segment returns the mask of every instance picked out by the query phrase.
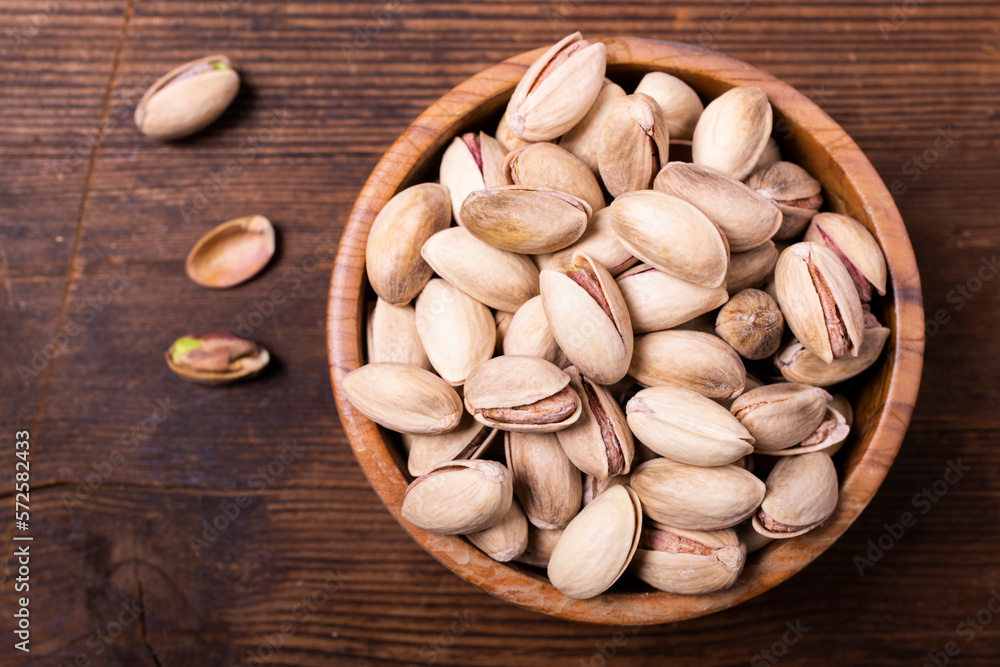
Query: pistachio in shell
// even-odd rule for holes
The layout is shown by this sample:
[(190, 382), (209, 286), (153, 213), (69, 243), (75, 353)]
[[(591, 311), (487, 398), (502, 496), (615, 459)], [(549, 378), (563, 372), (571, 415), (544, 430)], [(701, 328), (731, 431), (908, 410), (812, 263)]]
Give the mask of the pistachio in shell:
[(513, 355), (503, 355), (481, 363), (469, 375), (464, 387), (465, 408), (481, 423), (507, 431), (533, 432), (553, 432), (565, 428), (579, 419), (582, 410), (580, 399), (570, 385), (569, 375), (549, 362), (536, 357)]
[(486, 188), (500, 186), (506, 183), (502, 169), (503, 162), (507, 151), (498, 140), (482, 132), (469, 132), (455, 138), (443, 154), (440, 169), (440, 184), (448, 188), (455, 222), (462, 223), (460, 209), (466, 197), (472, 192)]
[(617, 277), (616, 281), (629, 311), (634, 333), (645, 333), (664, 330), (683, 324), (726, 303), (728, 295), (724, 286), (709, 288), (685, 281), (645, 264), (641, 264), (626, 271)]
[(739, 181), (745, 179), (752, 171), (766, 146), (772, 130), (772, 109), (763, 90), (750, 86), (734, 87), (713, 100), (700, 116), (692, 137), (692, 154), (694, 163), (710, 167), (722, 172)]
[(500, 562), (509, 562), (521, 556), (527, 547), (528, 541), (528, 524), (525, 514), (515, 498), (505, 515), (500, 521), (481, 531), (466, 534), (470, 542), (495, 561)]
[(654, 99), (661, 108), (671, 140), (690, 140), (704, 107), (698, 95), (690, 86), (680, 79), (664, 72), (648, 72), (641, 80), (635, 90), (636, 93), (643, 93)]
[(841, 259), (857, 288), (862, 301), (867, 303), (871, 300), (874, 290), (884, 296), (886, 288), (887, 270), (885, 259), (879, 244), (869, 230), (858, 221), (848, 216), (835, 213), (820, 213), (812, 218), (803, 240), (824, 245), (829, 248)]
[(367, 324), (367, 359), (369, 363), (382, 362), (396, 362), (410, 364), (429, 370), (433, 368), (420, 340), (416, 325), (415, 308), (410, 304), (403, 306), (394, 306), (378, 297), (371, 309)]
[(552, 553), (564, 529), (553, 529), (549, 530), (537, 528), (529, 523), (528, 530), (528, 541), (527, 546), (523, 553), (514, 560), (529, 565), (542, 568), (546, 568)]
[(729, 294), (734, 295), (745, 289), (761, 287), (773, 274), (779, 255), (779, 251), (773, 241), (768, 241), (756, 248), (745, 252), (731, 254), (725, 280), (725, 284)]
[(191, 280), (204, 287), (221, 289), (232, 287), (248, 280), (260, 272), (269, 263), (275, 252), (275, 231), (270, 221), (262, 215), (252, 215), (231, 220), (218, 226), (203, 236), (188, 254), (185, 265), (186, 273)]
[(714, 531), (695, 531), (667, 526), (653, 521), (645, 521), (637, 550), (629, 569), (632, 573), (656, 589), (671, 593), (691, 595), (701, 595), (727, 589), (734, 584), (742, 571), (746, 557), (746, 549), (741, 543), (735, 530), (729, 529)]
[(488, 308), (443, 279), (435, 278), (428, 282), (416, 300), (415, 321), (418, 334), (434, 370), (449, 383), (456, 386), (464, 383), (469, 373), (479, 364), (491, 358), (495, 350), (496, 332), (495, 320)]
[(716, 336), (698, 331), (666, 330), (637, 336), (629, 373), (637, 382), (648, 387), (663, 385), (677, 386), (692, 390), (709, 398), (716, 399), (731, 398), (743, 393), (746, 377), (745, 366), (737, 353), (726, 343)]
[(220, 116), (235, 98), (240, 86), (240, 78), (225, 55), (212, 55), (186, 63), (172, 70), (155, 82), (145, 93), (136, 106), (134, 121), (140, 132), (149, 137), (162, 140), (172, 140), (188, 136), (204, 128)]
[(268, 364), (270, 357), (268, 351), (252, 341), (227, 333), (204, 333), (206, 334), (184, 336), (176, 340), (166, 352), (166, 361), (168, 366), (174, 373), (187, 380), (203, 384), (223, 384), (255, 376)]
[(855, 377), (869, 368), (878, 360), (891, 334), (891, 330), (883, 326), (870, 314), (865, 313), (865, 334), (857, 357), (846, 355), (828, 363), (812, 352), (798, 340), (794, 340), (777, 353), (775, 363), (784, 378), (791, 382), (801, 382), (821, 387), (828, 387)]
[(774, 236), (774, 240), (788, 240), (800, 235), (812, 217), (817, 214), (823, 202), (820, 183), (801, 167), (793, 163), (778, 160), (757, 168), (747, 179), (747, 185), (761, 196), (775, 204), (782, 214), (781, 226)]
[(621, 87), (605, 78), (597, 98), (583, 119), (559, 139), (559, 145), (573, 154), (586, 164), (595, 175), (599, 173), (598, 156), (600, 148), (600, 133), (604, 118), (613, 102), (627, 95)]
[(524, 254), (551, 253), (569, 246), (582, 236), (592, 212), (589, 204), (568, 194), (554, 190), (516, 186), (504, 186), (472, 192), (466, 199), (461, 208), (463, 224), (474, 236), (499, 249)]
[(587, 165), (567, 150), (555, 144), (547, 142), (541, 142), (528, 145), (514, 150), (505, 157), (502, 168), (502, 172), (507, 184), (548, 189), (564, 192), (588, 203), (595, 212), (605, 207), (604, 197), (601, 187), (594, 174)]
[(603, 480), (609, 476), (624, 475), (630, 471), (634, 452), (632, 435), (621, 409), (608, 390), (582, 375), (577, 368), (571, 366), (565, 370), (570, 375), (572, 388), (582, 399), (582, 415), (576, 423), (556, 433), (559, 444), (574, 466), (582, 472)]
[(850, 433), (851, 428), (848, 418), (851, 413), (851, 406), (842, 395), (830, 401), (827, 405), (823, 419), (817, 429), (805, 439), (794, 446), (771, 452), (759, 452), (774, 456), (793, 456), (813, 452), (822, 452), (831, 457), (840, 450)]
[(819, 526), (831, 516), (836, 508), (839, 495), (837, 473), (830, 456), (822, 452), (813, 452), (796, 456), (788, 456), (778, 461), (766, 480), (766, 493), (759, 509), (753, 517), (753, 526), (756, 531), (768, 537), (782, 539), (799, 536)]
[(460, 422), (456, 428), (446, 433), (426, 435), (403, 435), (409, 444), (409, 448), (407, 464), (408, 472), (415, 477), (425, 474), (437, 465), (456, 460), (478, 460), (494, 440), (498, 431), (475, 420), (473, 416), (463, 411)]
[(431, 372), (415, 366), (391, 362), (366, 364), (344, 375), (342, 383), (345, 394), (353, 406), (371, 420), (391, 430), (415, 435), (445, 433), (457, 427), (462, 416), (462, 402), (455, 390), (444, 380)]
[(564, 368), (570, 364), (556, 342), (549, 327), (542, 302), (541, 297), (537, 296), (525, 302), (512, 317), (504, 343), (502, 353), (509, 355), (535, 356), (544, 359), (560, 368)]
[(667, 161), (670, 148), (666, 120), (661, 109), (654, 99), (642, 93), (636, 93), (619, 99), (612, 103), (602, 123), (598, 156), (598, 165), (601, 178), (608, 191), (615, 197), (626, 192), (650, 188), (657, 173)]
[(758, 387), (745, 393), (736, 399), (729, 410), (753, 436), (755, 449), (764, 452), (781, 450), (795, 445), (813, 434), (823, 421), (831, 397), (825, 390), (802, 383), (780, 383)]
[(401, 508), (402, 517), (410, 523), (427, 531), (440, 534), (466, 534), (479, 532), (487, 529), (501, 521), (509, 511), (513, 498), (513, 489), (511, 475), (505, 466), (494, 461), (476, 460), (472, 461), (453, 461), (436, 466), (429, 472), (415, 479), (406, 489)]
[(528, 145), (533, 142), (524, 141), (513, 134), (507, 124), (506, 115), (500, 117), (494, 136), (507, 153), (519, 147)]
[(744, 358), (752, 360), (761, 360), (774, 354), (780, 346), (784, 329), (784, 318), (777, 304), (766, 292), (754, 289), (745, 289), (732, 297), (720, 310), (717, 316), (715, 329), (717, 334)]
[(573, 258), (576, 253), (585, 253), (605, 267), (612, 275), (616, 276), (639, 262), (620, 242), (611, 225), (610, 210), (606, 207), (594, 212), (584, 233), (577, 242), (568, 247), (553, 254), (548, 268), (564, 272), (573, 268)]
[(531, 524), (542, 529), (564, 528), (577, 513), (580, 507), (582, 491), (581, 473), (568, 459), (554, 433), (526, 433), (506, 432), (505, 436), (506, 460), (513, 476), (514, 490)]

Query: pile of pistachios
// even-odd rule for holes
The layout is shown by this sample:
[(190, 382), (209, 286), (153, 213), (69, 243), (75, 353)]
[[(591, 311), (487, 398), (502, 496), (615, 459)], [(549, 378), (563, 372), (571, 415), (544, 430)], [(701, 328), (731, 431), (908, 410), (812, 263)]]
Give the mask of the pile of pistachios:
[(575, 34), (557, 43), (529, 68), (517, 86), (494, 136), (474, 131), (455, 138), (442, 155), (439, 182), (414, 185), (393, 196), (373, 221), (366, 251), (367, 276), (378, 297), (368, 310), (367, 364), (345, 375), (342, 386), (353, 407), (375, 422), (400, 434), (412, 477), (401, 508), (404, 519), (423, 530), (464, 536), (491, 558), (545, 568), (552, 585), (578, 600), (602, 594), (627, 571), (660, 591), (702, 595), (733, 585), (749, 554), (773, 540), (797, 537), (823, 524), (838, 507), (838, 477), (832, 458), (851, 433), (851, 403), (827, 389), (864, 371), (878, 359), (890, 333), (870, 312), (869, 300), (886, 291), (886, 264), (878, 242), (859, 220), (823, 211), (822, 184), (796, 164), (783, 161), (772, 133), (772, 107), (759, 87), (735, 87), (706, 104), (688, 84), (665, 72), (649, 72), (631, 95), (605, 76), (605, 47)]

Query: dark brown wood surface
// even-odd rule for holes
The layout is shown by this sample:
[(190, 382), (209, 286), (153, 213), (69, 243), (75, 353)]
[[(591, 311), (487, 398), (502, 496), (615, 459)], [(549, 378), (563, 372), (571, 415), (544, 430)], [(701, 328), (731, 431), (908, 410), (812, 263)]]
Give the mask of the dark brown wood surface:
[[(101, 0), (5, 0), (0, 12), (0, 268), (4, 360), (0, 416), (4, 510), (0, 536), (0, 665), (416, 664), (420, 665), (785, 664), (921, 665), (936, 655), (937, 664), (996, 665), (1000, 651), (1000, 621), (987, 605), (1000, 595), (1000, 414), (1000, 370), (997, 185), (1000, 174), (1000, 9), (995, 2), (804, 2), (608, 3), (591, 0), (481, 4), (390, 0), (381, 3)], [(586, 34), (657, 36), (716, 48), (769, 71), (807, 93), (850, 133), (894, 192), (917, 253), (930, 325), (923, 388), (906, 443), (879, 494), (851, 529), (809, 568), (773, 591), (729, 611), (674, 625), (618, 629), (557, 621), (502, 603), (452, 575), (418, 547), (384, 510), (356, 464), (339, 426), (327, 375), (324, 326), (332, 253), (351, 203), (380, 155), (419, 112), (456, 84), (493, 62), (555, 40), (578, 28)], [(130, 115), (145, 86), (176, 64), (217, 51), (231, 56), (244, 78), (239, 98), (218, 124), (187, 141), (161, 145), (137, 134)], [(190, 246), (214, 224), (252, 212), (267, 215), (279, 228), (279, 257), (262, 276), (233, 290), (209, 293), (183, 276), (183, 260)], [(221, 389), (192, 386), (169, 374), (161, 355), (174, 338), (189, 331), (248, 331), (278, 359), (265, 375), (249, 383)], [(31, 654), (14, 651), (14, 434), (31, 432)], [(959, 460), (966, 469), (950, 484), (945, 471)], [(893, 527), (907, 511), (916, 517), (913, 527)]]

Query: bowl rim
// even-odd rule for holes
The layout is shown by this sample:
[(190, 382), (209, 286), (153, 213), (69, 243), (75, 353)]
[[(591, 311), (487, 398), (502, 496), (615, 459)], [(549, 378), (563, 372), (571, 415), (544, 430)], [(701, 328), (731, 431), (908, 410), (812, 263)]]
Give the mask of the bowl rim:
[(542, 47), (513, 57), (477, 73), (434, 102), (400, 136), (379, 161), (361, 191), (346, 222), (335, 261), (328, 302), (327, 335), (331, 380), (342, 425), (355, 455), (374, 490), (398, 523), (431, 555), (455, 573), (489, 593), (524, 608), (570, 620), (617, 625), (636, 625), (671, 622), (705, 615), (739, 604), (776, 586), (811, 563), (851, 525), (878, 490), (902, 444), (918, 393), (923, 360), (924, 324), (920, 282), (915, 256), (903, 221), (883, 181), (857, 145), (816, 103), (779, 79), (735, 58), (688, 44), (632, 37), (596, 39), (606, 45), (609, 69), (629, 67), (649, 71), (665, 71), (716, 90), (715, 95), (735, 85), (753, 85), (764, 89), (774, 109), (800, 141), (812, 141), (826, 165), (841, 177), (831, 190), (836, 208), (865, 222), (878, 238), (885, 252), (892, 288), (885, 297), (891, 332), (881, 363), (889, 365), (872, 391), (883, 406), (855, 446), (841, 473), (837, 510), (822, 526), (798, 538), (775, 543), (749, 563), (733, 588), (707, 595), (686, 596), (659, 592), (610, 592), (585, 601), (567, 598), (539, 575), (495, 562), (461, 537), (431, 534), (407, 523), (399, 513), (407, 481), (378, 427), (350, 405), (343, 392), (342, 377), (363, 363), (363, 314), (365, 246), (370, 225), (383, 204), (467, 123), (470, 111), (502, 105), (529, 65), (550, 47)]

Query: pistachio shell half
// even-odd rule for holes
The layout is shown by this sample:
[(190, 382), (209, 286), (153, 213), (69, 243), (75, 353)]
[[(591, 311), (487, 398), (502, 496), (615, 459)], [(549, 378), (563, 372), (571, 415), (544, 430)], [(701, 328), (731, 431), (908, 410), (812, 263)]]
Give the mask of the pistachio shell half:
[(348, 399), (354, 407), (371, 420), (389, 429), (403, 433), (418, 434), (432, 434), (449, 432), (459, 425), (462, 413), (462, 402), (455, 390), (444, 380), (432, 373), (419, 367), (398, 363), (385, 362), (364, 365), (348, 373), (343, 380), (343, 387)]
[(507, 155), (503, 162), (502, 171), (507, 184), (554, 190), (564, 192), (588, 203), (594, 212), (604, 208), (605, 202), (601, 187), (594, 174), (586, 164), (564, 148), (552, 143), (540, 142), (516, 149)]
[(581, 418), (573, 425), (556, 433), (559, 443), (571, 462), (580, 470), (599, 479), (604, 479), (611, 475), (625, 475), (630, 471), (634, 450), (632, 435), (621, 409), (607, 390), (580, 374), (579, 370), (572, 366), (565, 370), (570, 375), (572, 387), (583, 400)]
[(637, 336), (629, 373), (637, 382), (648, 387), (666, 385), (682, 387), (714, 399), (732, 398), (743, 392), (746, 376), (744, 364), (737, 353), (727, 344), (716, 336), (698, 331), (668, 330)]
[(726, 589), (733, 585), (743, 569), (746, 557), (746, 549), (740, 542), (734, 529), (727, 529), (716, 531), (694, 531), (671, 527), (648, 520), (644, 525), (637, 550), (630, 566), (630, 571), (644, 581), (659, 590), (680, 594), (695, 595), (706, 594)]
[(506, 432), (505, 437), (506, 459), (514, 479), (514, 491), (532, 525), (544, 529), (564, 528), (577, 513), (580, 507), (582, 487), (581, 475), (566, 456), (555, 433), (522, 433)]
[(275, 231), (270, 221), (262, 215), (252, 215), (231, 220), (218, 226), (203, 236), (188, 254), (185, 265), (186, 273), (191, 280), (205, 288), (229, 288), (248, 280), (258, 273), (269, 263), (275, 252)]
[(759, 387), (743, 394), (733, 402), (730, 411), (753, 436), (755, 449), (766, 452), (784, 449), (797, 444), (813, 434), (823, 421), (831, 396), (823, 389), (800, 383), (781, 383)]
[(134, 117), (137, 128), (145, 135), (159, 140), (170, 140), (185, 137), (202, 129), (218, 118), (236, 97), (241, 82), (228, 57), (221, 55), (214, 55), (195, 60), (175, 68), (159, 79), (149, 88), (137, 104)]
[(839, 495), (837, 473), (830, 456), (820, 451), (780, 459), (768, 476), (766, 483), (766, 494), (757, 513), (753, 516), (753, 526), (756, 531), (768, 537), (781, 539), (799, 536), (819, 526), (830, 517), (836, 508)]
[(429, 472), (415, 479), (406, 489), (401, 508), (402, 517), (412, 524), (427, 531), (440, 534), (467, 534), (485, 530), (501, 521), (508, 512), (513, 501), (513, 490), (511, 476), (506, 467), (497, 462), (482, 460), (470, 461), (453, 461), (436, 466)]
[(600, 132), (605, 117), (613, 102), (627, 95), (621, 87), (605, 78), (597, 98), (583, 119), (561, 137), (558, 144), (573, 154), (586, 164), (594, 174), (599, 174), (598, 157), (600, 146)]
[(503, 355), (482, 363), (470, 373), (464, 387), (466, 409), (480, 422), (506, 431), (533, 432), (553, 432), (567, 427), (578, 419), (582, 410), (579, 396), (570, 386), (570, 376), (547, 361), (536, 357)]
[(804, 237), (805, 241), (821, 244), (829, 248), (839, 257), (849, 273), (857, 288), (863, 302), (871, 301), (873, 288), (881, 295), (885, 294), (887, 275), (886, 262), (880, 246), (872, 234), (858, 221), (848, 216), (835, 213), (821, 213), (813, 217)]
[(481, 531), (467, 534), (469, 541), (495, 561), (500, 562), (509, 562), (520, 556), (526, 549), (528, 542), (528, 523), (524, 513), (515, 498), (511, 504), (509, 510), (499, 522)]
[(714, 168), (740, 181), (749, 175), (766, 147), (772, 128), (772, 110), (765, 93), (758, 87), (743, 86), (731, 89), (710, 102), (701, 115), (693, 134), (692, 154), (694, 163)]
[[(823, 452), (831, 456), (841, 449), (850, 432), (851, 428), (847, 418), (835, 397), (828, 405), (822, 421), (815, 431), (795, 446), (772, 452), (760, 452), (775, 456), (793, 456), (813, 452)], [(849, 402), (846, 406), (846, 413), (851, 413)], [(838, 397), (846, 402), (843, 396)]]
[(555, 252), (572, 244), (582, 236), (592, 212), (589, 204), (566, 193), (546, 189), (515, 186), (505, 186), (486, 189), (471, 193), (462, 205), (462, 218), (464, 226), (478, 238), (495, 247), (512, 252), (531, 254)]
[(603, 182), (610, 193), (616, 197), (622, 193), (649, 188), (661, 166), (667, 162), (670, 147), (666, 121), (662, 111), (654, 99), (642, 93), (636, 93), (619, 99), (612, 103), (602, 123), (598, 156), (599, 171)]
[(724, 286), (709, 288), (685, 281), (645, 264), (641, 264), (619, 275), (616, 281), (627, 306), (635, 333), (644, 333), (668, 329), (689, 321), (726, 303), (728, 295)]
[(252, 341), (226, 333), (204, 333), (206, 334), (184, 336), (176, 340), (166, 352), (166, 361), (168, 366), (174, 373), (187, 380), (203, 384), (223, 384), (255, 376), (267, 365), (270, 359), (268, 351)]
[(443, 154), (440, 169), (440, 183), (449, 190), (454, 218), (460, 224), (462, 223), (460, 212), (461, 206), (467, 196), (472, 192), (491, 187), (501, 186), (506, 183), (502, 168), (506, 150), (497, 140), (483, 132), (475, 133), (470, 132), (455, 138)]
[(857, 357), (846, 355), (827, 363), (797, 340), (792, 341), (775, 356), (775, 364), (789, 382), (802, 382), (821, 387), (827, 387), (855, 377), (869, 368), (878, 360), (891, 334), (891, 330), (879, 324), (872, 316), (868, 315), (865, 324), (867, 328)]
[(704, 107), (697, 93), (687, 84), (680, 79), (664, 72), (648, 72), (642, 79), (634, 91), (645, 94), (654, 99), (661, 108), (671, 140), (679, 139), (690, 140)]

